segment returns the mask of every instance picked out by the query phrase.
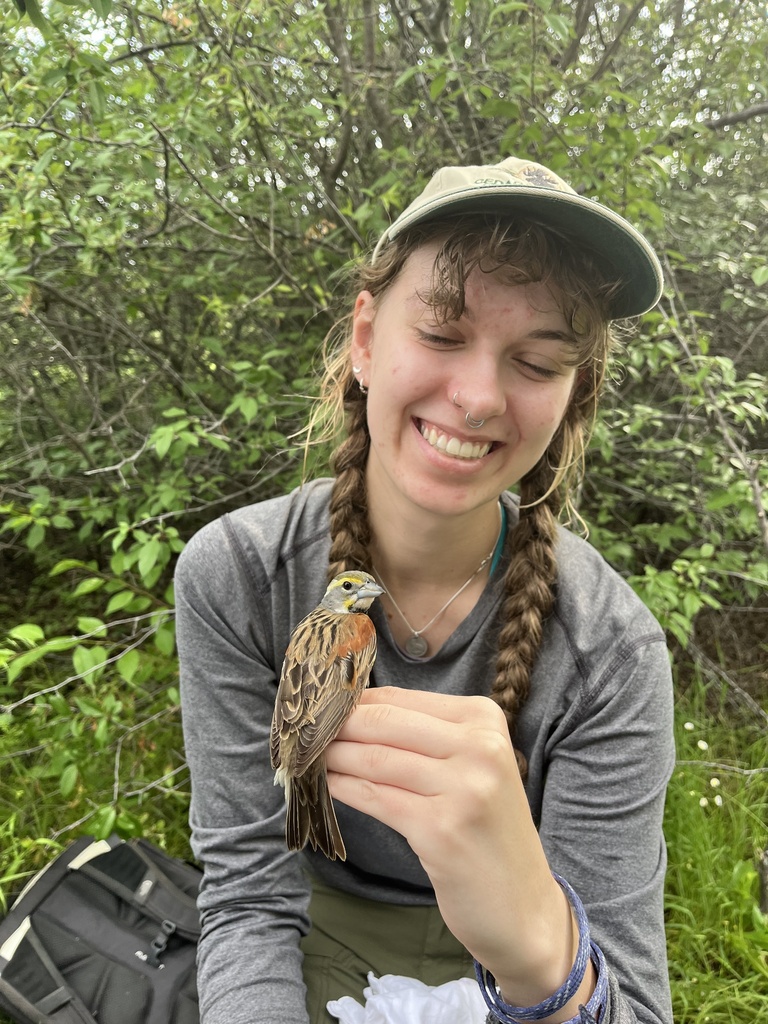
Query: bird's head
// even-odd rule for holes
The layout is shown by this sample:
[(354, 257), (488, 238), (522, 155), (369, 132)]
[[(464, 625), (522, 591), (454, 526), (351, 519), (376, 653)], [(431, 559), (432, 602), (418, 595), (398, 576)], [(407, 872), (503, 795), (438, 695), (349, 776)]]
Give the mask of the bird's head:
[(321, 602), (321, 606), (336, 613), (345, 613), (366, 611), (376, 597), (383, 593), (383, 589), (369, 573), (356, 570), (349, 570), (341, 573), (334, 577), (329, 584)]

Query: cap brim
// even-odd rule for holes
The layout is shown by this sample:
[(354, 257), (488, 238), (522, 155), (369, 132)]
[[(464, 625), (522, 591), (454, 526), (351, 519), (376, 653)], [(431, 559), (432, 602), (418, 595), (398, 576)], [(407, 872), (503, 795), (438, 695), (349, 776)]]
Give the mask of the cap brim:
[(661, 296), (663, 288), (663, 275), (657, 256), (647, 240), (621, 217), (596, 202), (573, 193), (538, 187), (509, 185), (497, 187), (485, 185), (458, 190), (452, 195), (440, 194), (400, 216), (383, 234), (374, 251), (374, 260), (384, 245), (413, 226), (460, 213), (522, 213), (554, 228), (588, 250), (607, 280), (622, 282), (611, 301), (610, 316), (615, 319), (637, 316), (653, 308)]

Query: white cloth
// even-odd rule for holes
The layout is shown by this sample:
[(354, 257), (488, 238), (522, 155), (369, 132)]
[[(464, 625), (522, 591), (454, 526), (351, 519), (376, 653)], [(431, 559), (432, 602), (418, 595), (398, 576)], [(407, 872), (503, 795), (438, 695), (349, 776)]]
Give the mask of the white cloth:
[(361, 1005), (349, 995), (327, 1003), (328, 1012), (343, 1024), (484, 1024), (488, 1010), (476, 982), (468, 978), (463, 978), (435, 987), (427, 985), (416, 979), (401, 976), (385, 975), (377, 979), (371, 971), (368, 975), (369, 987), (364, 988), (365, 1006)]

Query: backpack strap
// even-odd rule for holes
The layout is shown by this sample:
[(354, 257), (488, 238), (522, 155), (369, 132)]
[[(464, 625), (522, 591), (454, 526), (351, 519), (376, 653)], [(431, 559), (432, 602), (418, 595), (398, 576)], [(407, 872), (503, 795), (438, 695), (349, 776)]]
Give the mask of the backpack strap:
[[(21, 921), (13, 934), (7, 935), (0, 951), (0, 1009), (5, 1009), (17, 1020), (27, 1020), (33, 1024), (43, 1020), (50, 1024), (98, 1024), (87, 1008), (67, 983), (40, 942), (28, 917)], [(13, 956), (21, 955), (22, 962), (17, 966)], [(23, 995), (20, 988), (29, 996)]]
[(188, 871), (194, 895), (181, 888), (163, 868), (163, 853), (149, 844), (121, 842), (119, 846), (81, 866), (80, 871), (128, 903), (138, 908), (159, 923), (166, 934), (177, 933), (184, 938), (196, 941), (200, 935), (200, 921), (195, 896), (202, 873), (190, 865), (183, 865)]
[(77, 869), (89, 860), (107, 853), (116, 845), (123, 841), (114, 835), (106, 840), (95, 840), (87, 835), (74, 842), (33, 877), (23, 889), (13, 904), (11, 910), (0, 925), (0, 942), (2, 942), (8, 927), (13, 932), (16, 922), (20, 922), (37, 908), (61, 882), (70, 870)]
[[(62, 1024), (96, 1024), (86, 1007), (71, 990), (31, 928), (31, 916), (71, 871), (108, 852), (120, 841), (117, 837), (99, 841), (86, 836), (75, 841), (30, 880), (0, 923), (0, 1007), (6, 1007), (18, 1020), (20, 1015), (31, 1022), (44, 1020)], [(21, 990), (34, 994), (27, 998), (18, 990), (16, 980), (22, 981)]]

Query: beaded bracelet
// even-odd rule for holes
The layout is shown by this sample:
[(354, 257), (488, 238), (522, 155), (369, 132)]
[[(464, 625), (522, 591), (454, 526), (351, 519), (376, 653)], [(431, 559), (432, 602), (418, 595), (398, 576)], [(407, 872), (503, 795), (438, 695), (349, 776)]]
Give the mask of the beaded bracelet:
[[(565, 880), (553, 872), (553, 876), (564, 891), (573, 910), (577, 923), (579, 935), (577, 952), (574, 964), (565, 982), (554, 994), (534, 1007), (514, 1007), (504, 1002), (499, 994), (494, 976), (475, 960), (476, 977), (485, 1001), (495, 1018), (503, 1024), (524, 1024), (542, 1020), (556, 1013), (566, 1005), (577, 991), (585, 975), (587, 965), (591, 959), (596, 968), (598, 978), (595, 990), (584, 1010), (595, 1017), (604, 1004), (607, 991), (607, 972), (602, 951), (591, 941), (586, 913), (579, 897)], [(574, 1022), (584, 1021), (584, 1016), (573, 1018)]]

